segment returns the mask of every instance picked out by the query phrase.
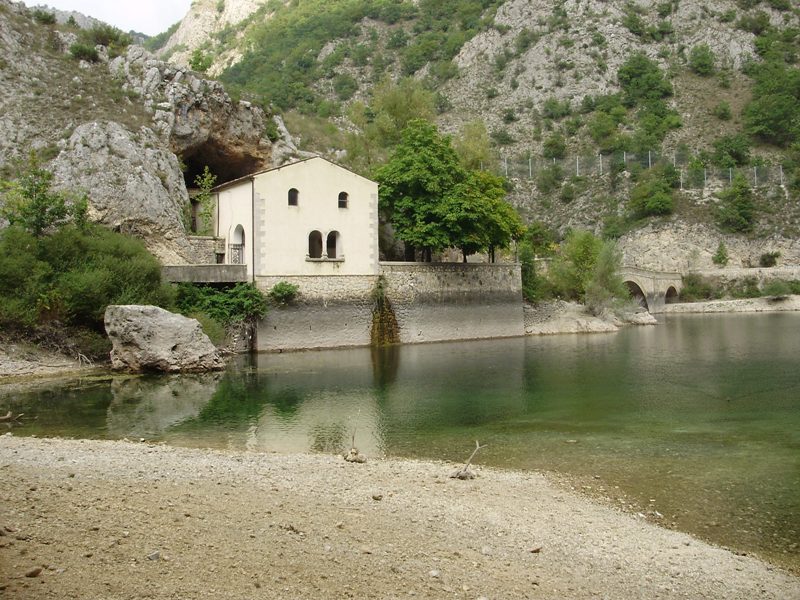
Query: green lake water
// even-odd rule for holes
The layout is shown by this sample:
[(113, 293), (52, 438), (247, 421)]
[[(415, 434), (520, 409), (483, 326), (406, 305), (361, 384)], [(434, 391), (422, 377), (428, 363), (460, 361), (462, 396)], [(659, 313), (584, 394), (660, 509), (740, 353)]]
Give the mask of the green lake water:
[(755, 554), (800, 573), (800, 314), (672, 316), (656, 327), (628, 328), (616, 334), (571, 335), (405, 346), (379, 350), (362, 349), (263, 355), (240, 358), (223, 374), (195, 376), (121, 377), (34, 383), (22, 390), (0, 387), (0, 413), (11, 409), (36, 418), (13, 432), (18, 435), (37, 435), (160, 440), (173, 445), (287, 452), (337, 452), (347, 448), (354, 433), (356, 446), (369, 456), (395, 456), (465, 461), (477, 440), (486, 445), (474, 462), (497, 467), (558, 472), (577, 488), (652, 519), (738, 551)]

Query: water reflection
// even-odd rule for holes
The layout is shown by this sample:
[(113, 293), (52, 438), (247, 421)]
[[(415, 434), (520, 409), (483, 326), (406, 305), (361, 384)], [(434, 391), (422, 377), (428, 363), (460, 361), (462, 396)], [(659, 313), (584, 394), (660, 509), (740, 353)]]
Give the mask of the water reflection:
[(107, 410), (107, 434), (112, 437), (141, 437), (148, 438), (159, 437), (172, 427), (180, 423), (198, 416), (203, 408), (210, 402), (222, 376), (216, 373), (211, 374), (156, 377), (114, 378), (110, 384), (112, 399)]

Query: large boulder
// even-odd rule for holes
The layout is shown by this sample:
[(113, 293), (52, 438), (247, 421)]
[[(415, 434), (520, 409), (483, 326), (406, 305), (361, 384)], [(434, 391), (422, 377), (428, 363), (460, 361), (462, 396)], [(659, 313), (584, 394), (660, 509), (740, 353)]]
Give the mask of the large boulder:
[(112, 368), (134, 372), (155, 371), (172, 373), (179, 372), (203, 372), (223, 369), (225, 365), (219, 352), (202, 330), (198, 321), (165, 310), (156, 306), (140, 305), (113, 305), (107, 307), (104, 318), (106, 331), (113, 345), (111, 353)]
[(177, 156), (159, 144), (157, 136), (149, 128), (143, 127), (134, 132), (115, 122), (90, 122), (82, 125), (75, 130), (52, 165), (57, 189), (86, 191), (90, 199), (89, 214), (91, 219), (113, 229), (135, 235), (143, 239), (149, 250), (167, 264), (180, 264), (190, 259), (191, 249), (186, 241), (182, 217), (183, 208), (190, 202)]

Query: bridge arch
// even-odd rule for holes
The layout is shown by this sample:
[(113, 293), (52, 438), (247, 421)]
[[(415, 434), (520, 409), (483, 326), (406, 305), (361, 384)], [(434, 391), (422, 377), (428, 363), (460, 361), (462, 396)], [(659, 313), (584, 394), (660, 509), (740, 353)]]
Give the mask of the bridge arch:
[(640, 306), (646, 310), (649, 310), (647, 298), (645, 293), (641, 286), (635, 281), (629, 279), (624, 282), (633, 300)]
[(679, 302), (679, 293), (675, 286), (669, 286), (666, 292), (665, 297), (665, 303), (670, 304)]

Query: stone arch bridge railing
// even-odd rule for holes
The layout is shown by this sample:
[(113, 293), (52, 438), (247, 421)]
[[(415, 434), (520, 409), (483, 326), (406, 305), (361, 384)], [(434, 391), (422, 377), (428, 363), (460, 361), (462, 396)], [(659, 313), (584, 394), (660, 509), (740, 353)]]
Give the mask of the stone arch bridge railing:
[(663, 313), (665, 304), (677, 302), (682, 288), (682, 276), (678, 273), (653, 271), (636, 267), (623, 266), (620, 272), (625, 283), (632, 296), (640, 305), (651, 313)]

